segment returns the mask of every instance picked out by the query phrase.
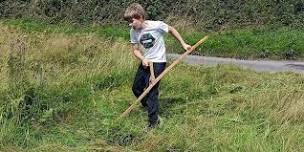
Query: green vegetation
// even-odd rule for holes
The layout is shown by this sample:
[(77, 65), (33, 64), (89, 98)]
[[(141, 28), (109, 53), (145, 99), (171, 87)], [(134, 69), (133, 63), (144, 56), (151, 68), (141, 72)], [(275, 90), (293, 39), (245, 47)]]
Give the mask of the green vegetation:
[(68, 23), (64, 23), (54, 24), (50, 22), (45, 21), (41, 21), (29, 19), (3, 19), (2, 22), (4, 24), (11, 27), (20, 29), (27, 32), (32, 33), (42, 33), (40, 32), (47, 33), (63, 33), (67, 35), (80, 34), (90, 34), (94, 33), (97, 37), (98, 36), (109, 40), (120, 39), (118, 38), (126, 40), (129, 39), (129, 32), (127, 26), (119, 26), (117, 25), (113, 26), (109, 25), (105, 26), (95, 26), (97, 25), (87, 26), (73, 25)]
[[(137, 63), (132, 57), (128, 42), (123, 38), (113, 38), (108, 39), (101, 35), (114, 29), (110, 27), (106, 30), (102, 28), (76, 27), (65, 25), (52, 25), (28, 21), (6, 21), (0, 24), (0, 124), (0, 151), (268, 151), (301, 151), (304, 147), (304, 114), (302, 109), (304, 102), (304, 79), (302, 75), (291, 73), (258, 73), (229, 66), (220, 65), (215, 67), (180, 65), (173, 70), (162, 80), (160, 97), (160, 114), (164, 120), (163, 126), (147, 134), (142, 130), (147, 121), (146, 112), (139, 108), (132, 112), (128, 118), (118, 121), (117, 117), (135, 100), (130, 88)], [(225, 32), (223, 35), (243, 36), (245, 38), (253, 36), (250, 32), (244, 35), (247, 30), (234, 33)], [(202, 49), (212, 47), (216, 41), (211, 38)], [(200, 36), (193, 36), (193, 42)], [(231, 43), (228, 38), (224, 42)], [(191, 37), (186, 34), (187, 40)], [(285, 30), (281, 29), (283, 35)], [(294, 30), (291, 35), (296, 34)], [(214, 38), (221, 36), (217, 34)]]
[(191, 25), (200, 29), (216, 30), (222, 27), (243, 27), (249, 25), (281, 25), (293, 27), (303, 27), (304, 13), (304, 4), (303, 0), (253, 0), (249, 1), (239, 0), (205, 0), (201, 1), (193, 0), (137, 0), (110, 0), (106, 1), (94, 0), (78, 1), (56, 0), (37, 0), (33, 1), (29, 0), (2, 0), (0, 3), (0, 17), (27, 18), (44, 19), (56, 23), (66, 21), (83, 25), (95, 22), (104, 24), (111, 23), (118, 24), (122, 22), (122, 18), (124, 11), (131, 3), (136, 2), (142, 4), (146, 11), (148, 19), (157, 20), (157, 19), (166, 20), (173, 24), (177, 22), (181, 22), (185, 25)]
[[(211, 56), (232, 57), (246, 59), (288, 59), (286, 60), (295, 59), (300, 60), (304, 58), (304, 30), (299, 28), (266, 26), (260, 27), (249, 27), (241, 29), (229, 29), (216, 33), (211, 33), (201, 32), (198, 30), (179, 27), (179, 30), (184, 38), (188, 43), (193, 44), (207, 34), (211, 34), (212, 35), (206, 44), (197, 49), (195, 54)], [(85, 34), (90, 33), (102, 38), (109, 40), (119, 40), (117, 39), (128, 41), (129, 39), (129, 32), (127, 26), (120, 26), (116, 25), (110, 26), (81, 26), (64, 23), (60, 24), (52, 24), (48, 22), (40, 22), (33, 20), (4, 20), (3, 24), (29, 32), (33, 32), (62, 33), (70, 35), (76, 34)], [(167, 43), (168, 49), (169, 52), (180, 53), (182, 52), (181, 46), (177, 44), (175, 39), (168, 35)]]
[[(251, 59), (284, 59), (290, 60), (293, 59), (304, 59), (304, 44), (303, 37), (304, 39), (303, 29), (295, 29), (287, 27), (251, 27), (253, 28), (248, 27), (243, 29), (229, 30), (221, 32), (214, 36), (202, 47), (197, 52), (202, 55), (213, 56), (232, 57), (236, 58)], [(193, 42), (194, 40), (199, 38), (199, 34), (195, 35), (192, 34), (186, 35), (187, 38), (191, 37), (190, 42)]]

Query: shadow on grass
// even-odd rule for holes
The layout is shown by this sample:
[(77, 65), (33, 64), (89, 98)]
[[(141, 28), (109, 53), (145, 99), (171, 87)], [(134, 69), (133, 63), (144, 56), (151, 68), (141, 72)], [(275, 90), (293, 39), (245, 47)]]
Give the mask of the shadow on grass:
[(178, 106), (182, 105), (186, 103), (186, 99), (182, 98), (176, 98), (172, 97), (174, 98), (161, 98), (159, 99), (160, 109), (160, 115), (163, 117), (168, 117), (166, 118), (174, 116), (177, 113), (183, 113), (183, 110), (182, 109), (177, 111), (175, 110), (171, 110), (177, 107)]

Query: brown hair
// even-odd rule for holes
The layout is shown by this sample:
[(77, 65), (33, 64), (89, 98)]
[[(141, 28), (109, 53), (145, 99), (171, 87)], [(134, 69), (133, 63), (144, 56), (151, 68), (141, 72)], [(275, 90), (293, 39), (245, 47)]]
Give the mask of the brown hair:
[(138, 3), (134, 3), (130, 5), (125, 11), (124, 16), (124, 20), (129, 21), (133, 18), (138, 19), (145, 19), (145, 11), (143, 7), (139, 4)]

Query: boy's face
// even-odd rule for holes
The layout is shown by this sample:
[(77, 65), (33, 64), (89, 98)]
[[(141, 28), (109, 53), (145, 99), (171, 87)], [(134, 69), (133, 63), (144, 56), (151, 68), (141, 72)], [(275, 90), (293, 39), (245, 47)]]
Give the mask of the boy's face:
[(143, 19), (139, 19), (133, 18), (129, 20), (128, 23), (129, 27), (131, 27), (136, 30), (138, 30), (142, 28), (143, 26), (143, 21), (144, 23)]

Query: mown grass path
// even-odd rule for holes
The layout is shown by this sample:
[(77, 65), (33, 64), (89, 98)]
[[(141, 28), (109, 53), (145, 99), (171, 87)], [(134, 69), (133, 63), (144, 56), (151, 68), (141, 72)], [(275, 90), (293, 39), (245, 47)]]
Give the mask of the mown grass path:
[[(239, 66), (243, 68), (246, 68), (251, 69), (256, 71), (267, 72), (288, 72), (286, 71), (300, 73), (304, 74), (304, 62), (296, 61), (284, 61), (264, 60), (245, 60), (230, 58), (211, 57), (192, 55), (188, 55), (184, 60), (186, 63), (193, 64), (217, 65), (218, 64), (231, 64)], [(177, 58), (180, 54), (168, 54), (168, 57), (173, 59)]]

